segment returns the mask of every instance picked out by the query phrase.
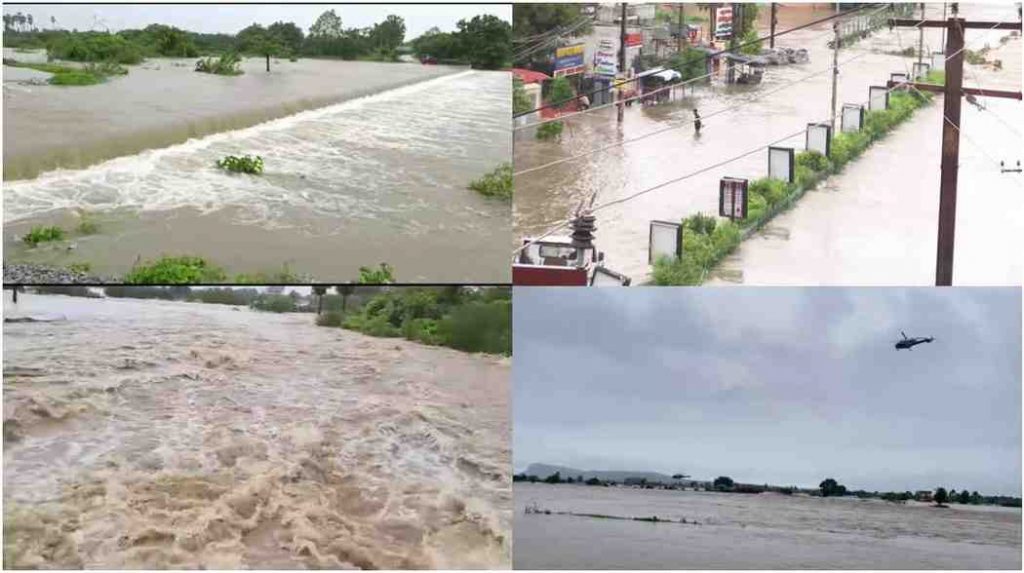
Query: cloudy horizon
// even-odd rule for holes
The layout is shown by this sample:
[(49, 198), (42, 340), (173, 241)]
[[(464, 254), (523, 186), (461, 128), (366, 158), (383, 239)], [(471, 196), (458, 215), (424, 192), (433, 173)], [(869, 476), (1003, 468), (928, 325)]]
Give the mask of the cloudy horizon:
[(165, 24), (193, 32), (234, 34), (254, 23), (266, 26), (278, 21), (293, 22), (307, 35), (310, 27), (321, 13), (333, 9), (341, 17), (343, 28), (365, 28), (383, 20), (391, 14), (403, 17), (406, 25), (406, 40), (411, 40), (435, 26), (446, 32), (456, 31), (458, 20), (484, 14), (491, 14), (511, 22), (511, 5), (466, 4), (410, 5), (339, 4), (335, 5), (283, 4), (275, 5), (247, 4), (135, 5), (62, 4), (58, 5), (9, 5), (4, 7), (4, 14), (32, 14), (36, 27), (43, 29), (56, 28), (115, 32), (126, 29), (140, 29), (150, 24)]
[[(520, 288), (514, 293), (514, 468), (518, 473), (531, 463), (562, 465), (588, 470), (682, 472), (702, 480), (726, 474), (739, 482), (813, 487), (829, 476), (853, 490), (904, 491), (940, 487), (975, 490), (988, 495), (1021, 495), (1021, 312), (1020, 289), (838, 289), (596, 289)], [(936, 342), (898, 353), (893, 346), (902, 328), (910, 336), (935, 336)]]

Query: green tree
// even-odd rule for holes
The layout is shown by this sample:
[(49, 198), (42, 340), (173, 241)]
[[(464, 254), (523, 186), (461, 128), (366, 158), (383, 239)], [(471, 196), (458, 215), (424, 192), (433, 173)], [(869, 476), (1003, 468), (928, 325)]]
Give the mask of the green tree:
[(289, 56), (294, 56), (300, 53), (304, 39), (303, 30), (293, 23), (280, 21), (274, 23), (267, 27), (267, 32), (279, 45), (283, 47)]
[(468, 59), (472, 67), (478, 69), (499, 69), (510, 64), (511, 60), (511, 39), (512, 29), (509, 23), (493, 15), (478, 15), (467, 21), (463, 19), (458, 22), (458, 40), (462, 54)]
[(264, 56), (266, 60), (266, 71), (270, 72), (270, 58), (282, 55), (285, 50), (279, 42), (277, 37), (268, 32), (269, 31), (258, 24), (252, 24), (238, 33), (237, 40), (239, 46), (239, 50), (245, 53)]
[(734, 481), (730, 477), (726, 476), (719, 476), (714, 480), (713, 485), (714, 489), (719, 490), (730, 490), (735, 486)]
[(823, 497), (834, 496), (841, 496), (846, 495), (847, 491), (845, 486), (838, 484), (836, 480), (832, 478), (827, 478), (820, 483), (819, 486)]
[(564, 76), (560, 76), (551, 80), (548, 96), (548, 101), (557, 107), (571, 100), (576, 95), (568, 79)]
[(309, 35), (311, 39), (316, 39), (320, 40), (329, 39), (337, 39), (342, 37), (343, 33), (341, 18), (332, 9), (322, 13), (313, 24), (310, 29)]
[(406, 27), (403, 18), (393, 15), (388, 15), (383, 22), (375, 24), (370, 35), (371, 41), (376, 49), (382, 54), (393, 54), (404, 41)]
[(532, 110), (532, 104), (530, 98), (526, 94), (523, 81), (517, 77), (513, 77), (513, 114), (519, 114)]
[(556, 471), (555, 473), (550, 475), (542, 481), (546, 483), (553, 484), (557, 484), (562, 482), (560, 474), (561, 473)]
[(414, 54), (421, 59), (429, 56), (441, 60), (452, 60), (461, 59), (463, 55), (460, 49), (456, 36), (450, 33), (442, 32), (438, 27), (432, 27), (423, 34), (410, 42)]
[(967, 489), (963, 489), (960, 493), (958, 497), (958, 502), (961, 504), (967, 504), (971, 502), (971, 496)]
[(943, 505), (948, 499), (948, 494), (946, 489), (942, 487), (938, 487), (934, 492), (933, 499), (937, 505)]
[(354, 293), (355, 287), (351, 285), (339, 285), (335, 287), (336, 292), (342, 297), (342, 313), (345, 313), (347, 309), (348, 298)]
[(200, 54), (188, 33), (177, 28), (158, 24), (151, 24), (141, 31), (141, 39), (153, 49), (157, 55), (171, 57), (195, 57)]

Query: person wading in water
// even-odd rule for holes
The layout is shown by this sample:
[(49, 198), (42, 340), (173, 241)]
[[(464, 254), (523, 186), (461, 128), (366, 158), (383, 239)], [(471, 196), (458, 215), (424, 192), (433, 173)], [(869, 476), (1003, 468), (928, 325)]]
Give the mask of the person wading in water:
[(694, 117), (694, 123), (695, 135), (699, 135), (702, 127), (701, 117), (697, 108), (693, 109)]

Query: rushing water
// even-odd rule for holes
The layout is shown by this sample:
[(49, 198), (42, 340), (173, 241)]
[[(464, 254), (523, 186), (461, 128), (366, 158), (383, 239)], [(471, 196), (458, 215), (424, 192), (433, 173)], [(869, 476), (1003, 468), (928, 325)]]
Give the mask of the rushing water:
[[(1017, 569), (1021, 567), (1021, 509), (954, 505), (943, 509), (913, 502), (901, 505), (875, 500), (819, 498), (773, 494), (748, 495), (541, 484), (515, 484), (514, 489), (516, 512), (514, 517), (515, 569)], [(684, 518), (690, 523), (658, 523), (525, 513), (525, 508), (531, 504), (553, 511), (680, 520)]]
[[(803, 129), (808, 123), (828, 120), (831, 101), (831, 51), (825, 44), (833, 36), (828, 23), (779, 37), (777, 46), (809, 49), (810, 63), (767, 68), (761, 85), (700, 87), (668, 105), (627, 108), (621, 129), (616, 123), (614, 108), (567, 119), (562, 143), (538, 142), (529, 128), (515, 132), (515, 168), (517, 172), (673, 126), (672, 130), (540, 170), (515, 176), (516, 199), (513, 217), (516, 236), (536, 235), (549, 229), (551, 222), (564, 219), (581, 201), (596, 192), (598, 206), (755, 149)], [(850, 173), (810, 195), (832, 192), (856, 195), (867, 189), (889, 192), (889, 202), (860, 201), (876, 208), (844, 209), (853, 199), (799, 206), (816, 225), (802, 229), (803, 221), (795, 222), (785, 233), (801, 234), (807, 244), (820, 242), (822, 257), (807, 257), (803, 250), (778, 248), (786, 254), (771, 259), (748, 257), (732, 266), (729, 281), (762, 284), (874, 283), (929, 284), (933, 279), (941, 120), (925, 113), (911, 122), (927, 124), (897, 144), (886, 141), (848, 169)], [(754, 179), (767, 175), (767, 152), (763, 150), (597, 213), (597, 240), (609, 267), (642, 280), (648, 272), (649, 221), (678, 220), (698, 212), (718, 214), (718, 180), (726, 176)], [(1020, 268), (1013, 238), (1021, 235), (1005, 224), (1024, 218), (1019, 186), (964, 141), (960, 178), (960, 242), (965, 252), (985, 254), (986, 268), (969, 264), (957, 270), (960, 282), (1019, 283)], [(891, 72), (907, 71), (914, 59), (884, 53), (918, 45), (917, 30), (880, 31), (839, 53), (838, 103), (866, 103), (869, 85), (884, 85)], [(966, 135), (1009, 163), (1019, 158), (1020, 136), (970, 106), (965, 106)], [(1003, 71), (991, 72), (969, 64), (965, 85), (975, 85), (974, 76), (984, 74), (983, 84), (1020, 90), (1019, 37), (1003, 48), (1016, 51), (1016, 57), (1004, 57)], [(986, 20), (1017, 19), (1013, 6), (962, 4), (963, 17)], [(780, 30), (821, 17), (832, 11), (800, 10), (782, 8)], [(984, 100), (1009, 123), (1020, 125), (1021, 102)], [(994, 48), (1005, 32), (968, 31), (967, 47), (976, 50), (990, 43)], [(925, 51), (941, 50), (941, 31), (932, 29), (925, 32)], [(705, 117), (702, 133), (696, 137), (691, 126), (694, 107)], [(831, 238), (824, 235), (820, 227), (833, 228), (840, 217), (846, 232)], [(803, 150), (803, 133), (775, 144)], [(898, 232), (902, 227), (909, 229), (894, 242), (874, 235)], [(827, 258), (836, 249), (857, 253), (858, 257)], [(941, 17), (941, 5), (928, 5), (928, 17)], [(918, 219), (932, 221), (928, 232), (919, 232)], [(834, 265), (846, 265), (845, 273), (834, 273)], [(924, 269), (907, 278), (907, 268)], [(873, 255), (887, 250), (889, 256), (881, 259)], [(941, 110), (941, 98), (931, 107)]]
[[(87, 88), (5, 85), (5, 154), (5, 166), (65, 153), (60, 145), (74, 145), (74, 157), (130, 153), (86, 168), (48, 171), (33, 179), (5, 182), (5, 247), (7, 259), (62, 265), (85, 260), (100, 274), (122, 274), (138, 260), (179, 253), (200, 254), (231, 272), (271, 272), (284, 266), (324, 281), (355, 279), (359, 267), (389, 262), (403, 281), (502, 281), (508, 279), (507, 253), (511, 235), (509, 203), (480, 196), (466, 186), (511, 157), (509, 74), (417, 65), (304, 60), (276, 64), (282, 71), (269, 74), (252, 69), (233, 79), (205, 75), (168, 63), (133, 68), (128, 76)], [(73, 244), (31, 248), (16, 239), (35, 225), (58, 224), (73, 230), (84, 213), (101, 224), (101, 234), (74, 237)], [(213, 164), (227, 154), (259, 154), (266, 160), (263, 176), (228, 174)], [(227, 131), (136, 153), (136, 149), (222, 129)], [(260, 120), (320, 105), (325, 106), (246, 127)]]
[(499, 568), (510, 566), (511, 493), (509, 463), (508, 361), (314, 326), (310, 314), (274, 315), (225, 306), (156, 301), (92, 300), (26, 295), (13, 307), (8, 299), (6, 317), (29, 315), (54, 322), (4, 324), (4, 561), (6, 567), (95, 568), (410, 568)]

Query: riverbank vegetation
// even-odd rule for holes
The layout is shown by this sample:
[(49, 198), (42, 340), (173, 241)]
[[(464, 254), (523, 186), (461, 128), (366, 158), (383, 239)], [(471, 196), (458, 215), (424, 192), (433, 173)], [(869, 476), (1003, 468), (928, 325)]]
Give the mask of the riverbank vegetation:
[(506, 200), (511, 200), (513, 191), (513, 172), (511, 163), (504, 163), (491, 172), (478, 179), (473, 181), (469, 184), (469, 188), (487, 197), (493, 197)]
[(312, 23), (307, 36), (296, 23), (279, 21), (269, 25), (253, 24), (233, 35), (198, 33), (160, 24), (152, 24), (144, 28), (118, 31), (71, 31), (58, 28), (54, 19), (47, 30), (27, 21), (32, 17), (19, 14), (5, 15), (4, 46), (19, 49), (45, 49), (50, 59), (81, 62), (137, 64), (150, 57), (168, 57), (189, 58), (232, 54), (263, 57), (269, 62), (271, 57), (294, 60), (300, 57), (318, 57), (351, 60), (397, 61), (404, 52), (439, 63), (463, 64), (482, 69), (499, 69), (508, 65), (511, 59), (511, 25), (493, 15), (482, 15), (459, 21), (455, 32), (446, 32), (433, 28), (417, 38), (407, 41), (405, 21), (394, 14), (368, 27), (344, 28), (341, 16), (332, 8), (324, 12)]
[(39, 226), (31, 229), (27, 234), (22, 237), (23, 242), (32, 246), (38, 245), (39, 243), (48, 242), (60, 241), (64, 239), (65, 233), (63, 229), (57, 226)]
[(326, 327), (340, 327), (379, 337), (403, 338), (429, 345), (444, 346), (464, 351), (511, 355), (511, 290), (506, 287), (480, 288), (472, 287), (448, 286), (444, 287), (414, 287), (396, 288), (382, 287), (380, 292), (362, 304), (352, 305), (348, 299), (352, 287), (339, 287), (337, 298), (324, 300), (325, 311), (318, 316), (317, 324)]
[(80, 67), (50, 63), (41, 63), (21, 62), (5, 58), (2, 63), (6, 66), (17, 67), (30, 69), (51, 74), (47, 82), (53, 85), (72, 86), (95, 85), (103, 82), (110, 76), (128, 74), (127, 69), (120, 65), (112, 62), (92, 63)]
[[(781, 212), (790, 207), (805, 193), (830, 176), (841, 172), (845, 166), (862, 155), (871, 144), (882, 138), (910, 117), (916, 110), (932, 101), (932, 96), (916, 91), (897, 90), (889, 93), (889, 109), (865, 112), (864, 126), (860, 131), (835, 134), (832, 139), (830, 156), (826, 157), (812, 150), (795, 153), (794, 182), (790, 183), (765, 177), (750, 181), (748, 185), (748, 211), (746, 219), (734, 221), (722, 220), (710, 225), (705, 221), (710, 217), (698, 213), (683, 220), (683, 255), (679, 258), (663, 257), (654, 263), (651, 282), (655, 285), (698, 285), (704, 282), (711, 270), (747, 238)], [(930, 83), (939, 83), (944, 79), (937, 73), (932, 73), (924, 80)]]
[(212, 56), (200, 59), (196, 62), (195, 69), (196, 72), (230, 76), (239, 75), (243, 73), (239, 67), (240, 63), (240, 59), (238, 55), (233, 53), (229, 53), (219, 57)]
[(224, 271), (219, 267), (210, 263), (201, 257), (189, 256), (166, 256), (154, 261), (137, 264), (125, 275), (123, 280), (127, 284), (169, 284), (212, 283), (223, 282), (227, 279)]
[(264, 167), (263, 157), (250, 155), (238, 156), (229, 155), (217, 161), (216, 166), (225, 170), (236, 173), (242, 173), (258, 175), (263, 173)]

